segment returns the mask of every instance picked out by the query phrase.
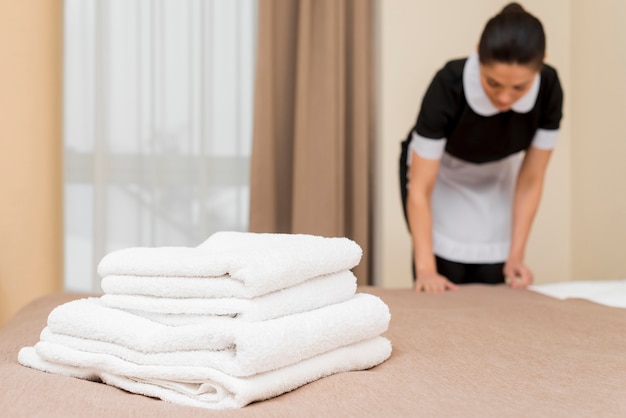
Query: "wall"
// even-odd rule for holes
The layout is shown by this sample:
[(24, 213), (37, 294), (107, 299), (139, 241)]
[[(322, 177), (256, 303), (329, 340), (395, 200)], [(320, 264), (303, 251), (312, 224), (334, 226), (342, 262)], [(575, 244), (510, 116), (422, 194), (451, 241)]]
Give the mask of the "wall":
[(581, 280), (626, 278), (626, 123), (626, 33), (626, 2), (622, 0), (599, 0), (591, 2), (579, 0), (572, 2), (572, 26), (576, 28), (571, 34), (576, 53), (572, 62), (572, 74), (575, 81), (575, 98), (572, 102), (572, 116), (574, 120), (572, 161), (574, 169), (572, 175), (575, 192), (573, 198), (573, 221), (574, 225), (573, 242), (573, 278)]
[[(399, 193), (397, 170), (400, 140), (404, 138), (415, 120), (422, 95), (435, 72), (449, 59), (468, 55), (475, 50), (483, 27), (487, 20), (501, 9), (506, 1), (486, 0), (468, 2), (456, 0), (379, 0), (377, 18), (377, 86), (378, 90), (376, 172), (375, 240), (377, 251), (374, 263), (374, 276), (376, 284), (387, 287), (408, 287), (412, 285), (410, 268), (411, 252), (410, 238), (402, 214)], [(548, 44), (548, 62), (557, 68), (566, 93), (565, 114), (560, 141), (551, 161), (544, 195), (527, 251), (527, 261), (535, 272), (537, 283), (571, 279), (571, 247), (572, 225), (570, 160), (571, 146), (570, 129), (573, 118), (569, 111), (570, 85), (570, 2), (566, 0), (550, 1), (528, 0), (523, 2), (524, 7), (541, 19), (547, 32)]]
[(38, 1), (4, 1), (0, 3), (0, 189), (1, 202), (0, 208), (0, 326), (20, 307), (38, 296), (61, 288), (62, 278), (61, 148), (62, 10), (62, 0), (42, 0)]

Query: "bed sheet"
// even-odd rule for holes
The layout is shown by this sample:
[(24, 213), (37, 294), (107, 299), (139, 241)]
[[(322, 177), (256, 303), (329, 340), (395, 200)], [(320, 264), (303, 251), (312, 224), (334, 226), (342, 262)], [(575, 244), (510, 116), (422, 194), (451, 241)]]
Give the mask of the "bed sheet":
[(202, 417), (433, 417), (518, 417), (539, 416), (554, 417), (626, 417), (626, 311), (578, 299), (560, 300), (530, 291), (511, 289), (505, 286), (467, 285), (456, 291), (438, 295), (417, 294), (408, 289), (386, 289), (363, 287), (358, 290), (378, 295), (389, 305), (392, 316), (390, 328), (384, 335), (391, 340), (393, 347), (391, 358), (373, 369), (339, 374), (320, 379), (276, 398), (252, 404), (240, 410), (214, 411), (176, 405), (138, 395), (130, 394), (114, 387), (40, 372), (19, 365), (16, 358), (19, 348), (36, 343), (50, 311), (61, 303), (86, 295), (56, 293), (36, 300), (22, 309), (0, 332), (0, 412), (7, 417), (74, 417), (97, 416)]
[(604, 305), (619, 308), (626, 308), (626, 279), (616, 280), (573, 281), (569, 281), (541, 284), (531, 286), (530, 290), (562, 300), (578, 298), (587, 300)]

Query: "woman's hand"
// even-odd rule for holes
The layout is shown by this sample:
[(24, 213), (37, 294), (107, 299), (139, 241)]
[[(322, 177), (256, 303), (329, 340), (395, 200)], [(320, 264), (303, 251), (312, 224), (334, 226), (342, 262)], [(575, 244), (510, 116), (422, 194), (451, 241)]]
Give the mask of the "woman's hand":
[(532, 271), (526, 266), (521, 262), (512, 260), (508, 260), (504, 267), (504, 275), (508, 284), (513, 288), (526, 288), (533, 283), (534, 279)]
[(414, 289), (416, 292), (435, 293), (442, 293), (448, 290), (457, 290), (458, 286), (450, 281), (445, 277), (434, 272), (435, 273), (424, 274), (420, 275), (419, 273), (416, 280)]
[(526, 153), (518, 177), (514, 199), (512, 235), (509, 256), (504, 268), (504, 274), (507, 281), (512, 288), (525, 288), (533, 283), (533, 275), (531, 270), (523, 264), (525, 248), (532, 222), (535, 216), (542, 193), (543, 184), (548, 163), (552, 151), (531, 146)]
[(432, 221), (431, 196), (435, 185), (440, 163), (440, 159), (430, 159), (421, 157), (415, 151), (411, 151), (411, 164), (409, 168), (409, 186), (407, 200), (407, 213), (413, 242), (415, 266), (417, 276), (414, 288), (416, 292), (435, 293), (441, 293), (447, 290), (456, 290), (457, 286), (443, 276), (437, 274), (435, 258), (432, 247)]

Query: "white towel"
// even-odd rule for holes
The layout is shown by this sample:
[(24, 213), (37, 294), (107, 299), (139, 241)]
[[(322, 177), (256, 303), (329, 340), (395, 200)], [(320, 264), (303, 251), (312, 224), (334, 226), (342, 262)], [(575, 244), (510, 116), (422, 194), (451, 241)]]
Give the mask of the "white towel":
[(181, 325), (202, 322), (210, 315), (227, 316), (249, 321), (258, 321), (276, 318), (287, 315), (311, 310), (328, 305), (345, 301), (353, 297), (356, 291), (356, 278), (351, 271), (347, 270), (342, 272), (315, 278), (294, 286), (249, 299), (235, 298), (170, 298), (135, 295), (106, 294), (101, 297), (102, 303), (106, 306), (126, 310), (162, 323), (170, 325)]
[[(219, 318), (198, 324), (174, 327), (157, 323), (121, 310), (105, 307), (98, 298), (81, 299), (69, 302), (54, 309), (48, 317), (48, 329), (53, 333), (93, 341), (92, 350), (105, 354), (114, 354), (107, 351), (111, 344), (142, 353), (186, 352), (190, 350), (202, 351), (207, 366), (234, 376), (247, 376), (282, 367), (342, 346), (378, 336), (387, 329), (390, 317), (387, 305), (377, 297), (369, 294), (358, 293), (349, 300), (310, 311), (261, 322), (250, 322), (227, 318)], [(184, 364), (186, 357), (181, 353), (179, 364)], [(101, 342), (109, 344), (95, 344)]]
[(383, 337), (377, 337), (339, 348), (280, 369), (248, 377), (233, 377), (209, 368), (194, 367), (140, 366), (114, 356), (82, 352), (59, 345), (47, 343), (38, 343), (36, 348), (30, 347), (23, 348), (19, 353), (18, 359), (21, 364), (43, 371), (91, 380), (99, 380), (130, 392), (154, 397), (174, 403), (211, 409), (240, 408), (252, 402), (268, 399), (279, 395), (321, 378), (340, 372), (369, 369), (385, 361), (391, 355), (391, 346), (389, 341)]
[(125, 275), (134, 276), (224, 278), (228, 276), (243, 283), (250, 296), (256, 296), (295, 285), (313, 277), (351, 269), (359, 263), (362, 253), (360, 246), (353, 241), (346, 238), (330, 238), (301, 234), (260, 234), (240, 232), (217, 232), (196, 248), (180, 247), (128, 248), (112, 252), (103, 257), (98, 266), (100, 277)]
[(253, 291), (241, 281), (225, 276), (208, 278), (152, 276), (107, 275), (101, 279), (101, 289), (107, 294), (140, 295), (157, 297), (180, 298), (204, 297), (225, 298), (231, 297), (236, 298), (250, 298), (259, 296), (270, 292), (263, 292)]

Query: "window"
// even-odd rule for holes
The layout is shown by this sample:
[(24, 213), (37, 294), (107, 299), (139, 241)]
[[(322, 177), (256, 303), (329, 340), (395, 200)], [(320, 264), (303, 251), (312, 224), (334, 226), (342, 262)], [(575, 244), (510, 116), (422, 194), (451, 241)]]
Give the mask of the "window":
[(100, 278), (95, 271), (98, 263), (107, 252), (131, 246), (195, 246), (217, 230), (246, 230), (248, 221), (248, 179), (252, 129), (253, 85), (256, 37), (256, 0), (219, 1), (203, 0), (65, 0), (64, 152), (65, 258), (65, 289), (76, 291), (100, 291)]

